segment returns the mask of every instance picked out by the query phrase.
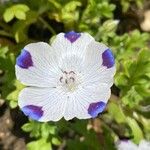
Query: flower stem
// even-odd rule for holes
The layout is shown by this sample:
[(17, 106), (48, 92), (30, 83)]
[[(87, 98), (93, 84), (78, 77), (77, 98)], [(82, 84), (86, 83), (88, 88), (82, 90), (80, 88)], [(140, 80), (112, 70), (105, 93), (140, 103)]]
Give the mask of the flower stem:
[(8, 37), (13, 38), (13, 35), (3, 30), (0, 30), (0, 35)]
[(41, 17), (39, 17), (39, 19), (47, 28), (53, 35), (56, 35), (56, 33), (54, 29)]

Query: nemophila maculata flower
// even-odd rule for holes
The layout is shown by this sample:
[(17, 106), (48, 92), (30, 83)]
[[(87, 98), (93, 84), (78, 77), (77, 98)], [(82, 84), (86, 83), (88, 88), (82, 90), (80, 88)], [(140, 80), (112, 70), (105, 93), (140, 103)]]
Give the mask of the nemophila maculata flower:
[(18, 103), (24, 114), (28, 116), (32, 119), (37, 120), (42, 122), (53, 121), (57, 121), (64, 117), (67, 121), (75, 117), (81, 119), (94, 118), (100, 113), (104, 111), (106, 105), (111, 93), (110, 88), (113, 83), (113, 78), (115, 71), (115, 63), (113, 55), (110, 49), (105, 45), (101, 43), (95, 41), (93, 37), (86, 33), (78, 33), (71, 31), (72, 32), (58, 34), (51, 45), (43, 42), (33, 43), (26, 45), (23, 49), (21, 53), (17, 58), (16, 63), (16, 73), (17, 79), (21, 81), (27, 87), (22, 90), (19, 95)]
[(138, 145), (129, 140), (120, 140), (122, 141), (118, 141), (117, 145), (116, 143), (117, 150), (150, 150), (150, 141), (143, 140), (142, 139)]

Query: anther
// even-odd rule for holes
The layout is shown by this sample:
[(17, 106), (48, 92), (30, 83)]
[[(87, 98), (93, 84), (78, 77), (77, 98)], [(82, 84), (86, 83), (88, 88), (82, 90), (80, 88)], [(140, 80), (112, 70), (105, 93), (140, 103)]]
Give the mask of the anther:
[(68, 84), (68, 80), (66, 79), (65, 78), (65, 83)]
[(71, 79), (74, 83), (75, 79), (72, 77), (70, 77), (70, 81)]
[(64, 77), (60, 77), (59, 81), (60, 80), (61, 83), (63, 78)]
[(68, 72), (64, 71), (65, 74), (68, 74)]
[(73, 73), (74, 74), (76, 73), (74, 71), (70, 71), (69, 74)]

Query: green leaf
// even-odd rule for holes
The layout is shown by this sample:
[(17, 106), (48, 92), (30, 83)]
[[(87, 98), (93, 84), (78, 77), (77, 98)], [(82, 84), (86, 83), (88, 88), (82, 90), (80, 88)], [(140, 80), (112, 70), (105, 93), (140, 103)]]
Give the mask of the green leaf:
[(7, 8), (4, 13), (3, 16), (3, 17), (6, 23), (7, 22), (8, 22), (12, 20), (15, 16), (11, 8)]
[(0, 57), (5, 58), (6, 58), (6, 55), (9, 50), (7, 46), (5, 47), (1, 47), (1, 44), (0, 46)]
[(36, 141), (31, 142), (27, 144), (27, 150), (52, 150), (51, 143), (49, 142), (47, 142), (47, 140), (43, 138), (41, 139), (40, 139)]
[(41, 136), (45, 138), (49, 138), (48, 137), (50, 134), (54, 135), (56, 131), (56, 127), (53, 125), (46, 123), (45, 123), (41, 125)]
[(61, 143), (59, 139), (55, 137), (53, 137), (52, 140), (52, 144), (56, 145), (60, 145)]
[(133, 137), (133, 141), (138, 144), (139, 144), (139, 143), (143, 138), (143, 133), (140, 127), (136, 121), (137, 120), (132, 119), (134, 118), (127, 117), (127, 122), (130, 127), (132, 131)]
[(3, 15), (5, 21), (7, 22), (11, 21), (16, 15), (16, 19), (17, 18), (21, 20), (25, 20), (26, 18), (26, 14), (25, 14), (28, 10), (29, 12), (29, 7), (23, 4), (15, 4), (17, 5), (12, 5), (12, 6), (6, 9)]
[(54, 0), (47, 0), (52, 4), (53, 4), (55, 8), (60, 9), (62, 8), (60, 7), (62, 7), (60, 3)]
[(30, 24), (34, 23), (35, 22), (36, 22), (38, 15), (36, 12), (32, 11), (28, 11), (26, 14), (26, 20), (20, 20), (16, 22), (13, 26), (13, 31), (15, 39), (17, 43), (22, 42), (26, 40), (27, 40), (28, 36), (27, 38), (27, 30)]
[(22, 11), (22, 12), (26, 12), (29, 11), (29, 7), (27, 5), (23, 4), (16, 4), (18, 5), (14, 5), (13, 7), (15, 10), (19, 10), (18, 9)]
[(25, 20), (26, 19), (26, 15), (25, 12), (22, 11), (18, 9), (18, 10), (15, 11), (15, 15), (17, 19), (18, 18), (20, 20)]
[(108, 111), (111, 116), (117, 121), (115, 122), (122, 123), (126, 122), (126, 118), (123, 112), (123, 111), (119, 105), (115, 103), (111, 102), (112, 103), (109, 103), (108, 107)]
[(132, 86), (131, 89), (126, 92), (124, 93), (126, 93), (121, 99), (124, 104), (127, 105), (132, 108), (140, 102), (143, 98), (138, 92), (138, 90), (137, 92), (135, 86)]
[(32, 130), (33, 128), (32, 123), (28, 123), (24, 124), (21, 128), (23, 128), (21, 129), (27, 132), (33, 131)]

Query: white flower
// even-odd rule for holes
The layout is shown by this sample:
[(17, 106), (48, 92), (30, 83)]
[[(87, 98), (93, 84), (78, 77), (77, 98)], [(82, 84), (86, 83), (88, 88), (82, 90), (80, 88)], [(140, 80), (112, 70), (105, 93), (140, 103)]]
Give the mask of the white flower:
[(58, 34), (55, 39), (51, 46), (44, 42), (32, 43), (25, 46), (21, 53), (18, 57), (16, 63), (16, 73), (17, 79), (27, 86), (26, 88), (22, 90), (20, 94), (18, 103), (24, 114), (35, 120), (44, 122), (49, 121), (57, 121), (63, 117), (67, 120), (69, 120), (75, 117), (80, 119), (84, 119), (88, 118), (95, 117), (104, 110), (111, 93), (110, 88), (113, 83), (113, 78), (115, 71), (114, 58), (111, 51), (108, 47), (101, 43), (96, 42), (93, 37), (86, 33), (77, 33), (72, 31), (65, 34), (63, 33)]
[(117, 145), (117, 149), (120, 150), (150, 150), (150, 142), (149, 142), (145, 140), (141, 140), (139, 144), (140, 145), (137, 145), (131, 141), (129, 140), (121, 140), (123, 141), (119, 141)]
[(150, 150), (150, 141), (142, 140), (139, 145), (139, 150)]

